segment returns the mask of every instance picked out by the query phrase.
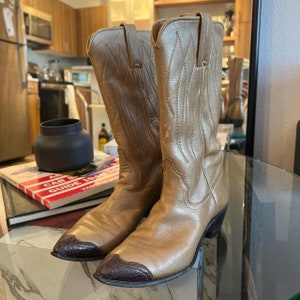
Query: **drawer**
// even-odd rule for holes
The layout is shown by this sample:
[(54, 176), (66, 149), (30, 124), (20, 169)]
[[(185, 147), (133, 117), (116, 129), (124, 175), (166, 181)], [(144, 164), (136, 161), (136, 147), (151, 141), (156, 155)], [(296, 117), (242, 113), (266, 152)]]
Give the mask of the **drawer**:
[(38, 94), (39, 89), (39, 85), (38, 82), (34, 81), (28, 81), (27, 88), (28, 93), (31, 94)]

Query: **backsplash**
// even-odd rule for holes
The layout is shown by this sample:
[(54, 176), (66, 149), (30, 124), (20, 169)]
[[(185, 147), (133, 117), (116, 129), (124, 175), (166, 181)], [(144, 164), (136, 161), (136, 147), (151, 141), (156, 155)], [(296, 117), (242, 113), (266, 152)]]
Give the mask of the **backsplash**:
[(81, 66), (88, 65), (88, 59), (86, 58), (73, 58), (55, 55), (48, 52), (40, 53), (43, 51), (34, 51), (30, 48), (28, 48), (27, 54), (28, 62), (37, 63), (40, 68), (47, 67), (48, 67), (50, 59), (51, 60), (58, 60), (59, 62), (59, 66), (60, 68), (64, 68), (72, 66)]

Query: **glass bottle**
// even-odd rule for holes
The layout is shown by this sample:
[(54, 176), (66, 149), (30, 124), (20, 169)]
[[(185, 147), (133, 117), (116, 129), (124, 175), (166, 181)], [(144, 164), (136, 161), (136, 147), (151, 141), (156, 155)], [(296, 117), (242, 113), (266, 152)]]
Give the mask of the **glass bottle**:
[(104, 145), (109, 141), (109, 137), (106, 129), (106, 124), (104, 123), (101, 124), (101, 129), (98, 135), (99, 150), (102, 151), (104, 151)]

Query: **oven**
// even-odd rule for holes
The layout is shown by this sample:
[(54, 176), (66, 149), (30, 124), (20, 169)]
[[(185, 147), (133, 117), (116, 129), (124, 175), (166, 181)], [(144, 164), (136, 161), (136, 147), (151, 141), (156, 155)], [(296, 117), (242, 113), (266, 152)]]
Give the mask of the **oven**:
[(74, 88), (72, 84), (68, 84), (60, 82), (40, 82), (39, 94), (40, 98), (40, 112), (41, 122), (53, 119), (66, 118), (78, 118), (78, 115), (72, 113), (73, 109), (71, 107), (75, 105), (74, 95), (72, 95), (74, 92)]

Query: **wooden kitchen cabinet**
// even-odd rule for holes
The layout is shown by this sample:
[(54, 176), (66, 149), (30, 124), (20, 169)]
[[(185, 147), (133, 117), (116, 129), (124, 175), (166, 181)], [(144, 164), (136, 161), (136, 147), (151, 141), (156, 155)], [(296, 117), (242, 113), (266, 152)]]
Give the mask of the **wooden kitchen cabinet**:
[(77, 41), (76, 22), (75, 9), (57, 0), (52, 0), (53, 10), (52, 17), (53, 15), (53, 43), (50, 47), (50, 50), (57, 52), (64, 55), (71, 56), (77, 56)]
[(235, 48), (235, 54), (241, 57), (249, 58), (250, 56), (251, 31), (252, 6), (252, 0), (236, 0), (235, 5), (235, 33), (236, 37)]
[(49, 0), (21, 0), (21, 3), (25, 5), (34, 7), (36, 9), (41, 11), (52, 15), (53, 11), (53, 1)]
[(33, 145), (35, 139), (38, 135), (40, 130), (40, 101), (38, 89), (39, 89), (38, 85), (38, 81), (32, 81), (28, 80), (27, 91), (27, 98), (29, 115), (30, 125), (30, 129), (31, 145)]
[(49, 49), (54, 52), (68, 56), (77, 56), (77, 43), (76, 20), (76, 16), (75, 9), (63, 3), (58, 0), (21, 0), (22, 4), (34, 7), (36, 9), (49, 14), (52, 15), (53, 25), (53, 42)]
[(77, 40), (76, 19), (76, 10), (71, 7), (65, 4), (60, 2), (61, 8), (62, 13), (64, 21), (63, 22), (63, 26), (65, 26), (64, 30), (62, 30), (62, 36), (63, 40), (62, 43), (63, 53), (64, 53), (71, 56), (77, 56)]
[(49, 49), (55, 52), (62, 53), (63, 51), (63, 31), (65, 27), (64, 25), (63, 12), (61, 8), (61, 3), (57, 0), (51, 0), (52, 4), (52, 16), (53, 24), (52, 22), (53, 28), (53, 42)]
[(152, 26), (153, 22), (153, 0), (108, 0), (108, 26), (118, 26), (122, 23), (126, 22), (127, 23), (131, 23), (135, 24), (138, 29), (145, 29), (150, 30)]
[(76, 9), (76, 24), (78, 40), (77, 41), (77, 55), (80, 57), (87, 57), (86, 48), (87, 41), (89, 36), (96, 31), (101, 28), (108, 27), (107, 12), (107, 7), (103, 5), (100, 6), (84, 8), (80, 9)]
[(154, 0), (154, 19), (156, 20), (167, 17), (171, 17), (185, 13), (194, 13), (201, 11), (201, 7), (204, 7), (204, 11), (210, 6), (217, 5), (216, 8), (221, 5), (225, 5), (229, 3), (234, 3), (235, 18), (234, 31), (234, 36), (224, 36), (224, 45), (234, 45), (234, 54), (245, 58), (249, 58), (250, 54), (251, 24), (251, 20), (252, 0)]

